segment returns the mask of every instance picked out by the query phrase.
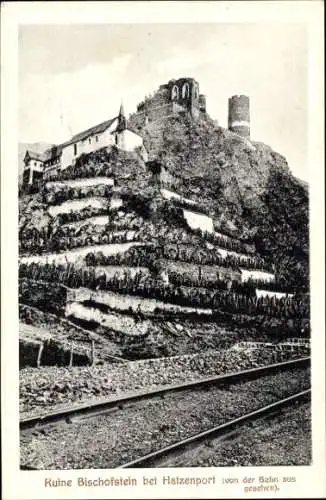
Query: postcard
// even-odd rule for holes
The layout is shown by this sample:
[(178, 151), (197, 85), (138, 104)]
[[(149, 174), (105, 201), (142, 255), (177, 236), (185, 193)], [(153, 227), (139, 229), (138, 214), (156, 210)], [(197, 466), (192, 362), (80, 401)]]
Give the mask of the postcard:
[(325, 395), (323, 126), (323, 4), (317, 1), (271, 2), (119, 2), (4, 2), (2, 16), (2, 348), (3, 499), (8, 500), (51, 499), (316, 498), (325, 496)]

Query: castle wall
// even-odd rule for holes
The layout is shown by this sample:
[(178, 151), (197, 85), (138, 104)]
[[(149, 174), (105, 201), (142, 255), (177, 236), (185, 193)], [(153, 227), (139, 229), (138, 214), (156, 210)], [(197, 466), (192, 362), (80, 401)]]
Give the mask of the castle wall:
[(194, 118), (198, 117), (200, 111), (206, 111), (206, 97), (203, 95), (199, 95), (199, 85), (194, 79), (190, 78), (180, 78), (182, 79), (169, 81), (166, 85), (162, 85), (159, 89), (153, 96), (146, 98), (143, 102), (138, 105), (136, 113), (130, 116), (128, 122), (133, 129), (138, 130), (142, 128), (151, 122), (164, 118), (173, 114), (187, 111), (191, 113)]
[(171, 99), (178, 104), (189, 111), (193, 114), (199, 114), (199, 86), (197, 82), (192, 78), (182, 78), (177, 80), (172, 80), (168, 83), (168, 87)]
[(146, 111), (142, 111), (134, 114), (130, 116), (128, 122), (129, 126), (135, 130), (145, 127), (149, 123), (154, 122), (165, 118), (173, 114), (185, 110), (176, 103), (169, 102), (165, 102), (158, 105), (154, 100), (154, 105), (150, 104), (147, 105)]

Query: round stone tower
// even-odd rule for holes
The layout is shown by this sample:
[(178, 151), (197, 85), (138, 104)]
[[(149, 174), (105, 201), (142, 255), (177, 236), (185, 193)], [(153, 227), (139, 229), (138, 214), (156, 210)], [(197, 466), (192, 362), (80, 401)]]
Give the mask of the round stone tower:
[(229, 130), (234, 132), (243, 137), (250, 139), (250, 106), (249, 97), (242, 95), (236, 95), (229, 98), (228, 105), (228, 126)]

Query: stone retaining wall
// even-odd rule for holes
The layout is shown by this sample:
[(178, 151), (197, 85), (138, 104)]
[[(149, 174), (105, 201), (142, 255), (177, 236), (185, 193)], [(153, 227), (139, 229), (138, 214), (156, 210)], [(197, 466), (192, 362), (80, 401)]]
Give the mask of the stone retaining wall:
[(129, 311), (131, 309), (136, 312), (139, 306), (142, 313), (153, 313), (157, 308), (168, 311), (177, 311), (190, 313), (193, 312), (208, 315), (212, 315), (212, 310), (208, 309), (196, 308), (177, 305), (163, 302), (158, 300), (128, 295), (123, 295), (107, 291), (103, 291), (99, 290), (95, 291), (83, 288), (78, 289), (69, 290), (67, 294), (67, 308), (70, 301), (71, 302), (79, 302), (92, 301), (101, 304), (106, 305), (114, 310), (123, 311)]
[(29, 264), (33, 262), (43, 263), (44, 264), (48, 262), (50, 265), (53, 261), (56, 264), (76, 263), (82, 261), (88, 253), (93, 252), (102, 252), (105, 256), (112, 255), (129, 250), (132, 247), (136, 246), (143, 245), (143, 243), (137, 242), (129, 242), (125, 243), (112, 244), (88, 246), (59, 253), (46, 254), (40, 255), (35, 255), (23, 257), (20, 258), (20, 262), (23, 263)]
[(199, 278), (199, 268), (201, 271), (201, 276), (205, 279), (216, 279), (217, 275), (218, 275), (220, 279), (230, 279), (234, 281), (240, 281), (241, 275), (239, 271), (229, 268), (225, 268), (217, 266), (201, 265), (188, 263), (179, 261), (175, 261), (164, 259), (160, 259), (160, 263), (163, 269), (167, 270), (167, 271), (179, 273), (187, 275), (190, 277)]
[(240, 268), (241, 272), (241, 282), (245, 282), (251, 279), (260, 281), (271, 282), (275, 281), (275, 274), (271, 273), (265, 271), (244, 269)]
[(48, 209), (48, 213), (53, 217), (57, 216), (59, 214), (72, 212), (76, 211), (80, 211), (89, 207), (96, 209), (104, 209), (108, 207), (108, 203), (105, 198), (95, 197), (89, 197), (83, 199), (69, 200), (57, 205), (50, 206)]
[(92, 177), (88, 178), (77, 179), (62, 181), (53, 181), (47, 182), (45, 186), (47, 190), (56, 189), (63, 187), (75, 188), (76, 187), (92, 187), (100, 185), (107, 185), (114, 186), (114, 179), (107, 177)]
[(66, 317), (72, 317), (89, 322), (95, 322), (98, 324), (116, 331), (122, 332), (129, 336), (139, 336), (148, 333), (150, 322), (148, 321), (144, 321), (136, 322), (134, 317), (125, 315), (123, 316), (108, 312), (106, 313), (95, 307), (86, 306), (77, 302), (68, 302), (66, 309)]

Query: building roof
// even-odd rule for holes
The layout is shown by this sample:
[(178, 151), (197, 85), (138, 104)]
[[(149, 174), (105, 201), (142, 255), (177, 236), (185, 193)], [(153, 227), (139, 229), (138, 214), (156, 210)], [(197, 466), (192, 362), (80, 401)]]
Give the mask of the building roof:
[(63, 147), (74, 143), (87, 138), (90, 136), (95, 134), (104, 132), (107, 128), (111, 126), (111, 125), (117, 117), (105, 121), (101, 123), (75, 135), (68, 141), (61, 145)]
[[(115, 117), (105, 121), (84, 131), (74, 135), (71, 139), (59, 145), (54, 146), (46, 150), (43, 154), (37, 153), (27, 150), (25, 157), (28, 154), (30, 158), (44, 162), (52, 159), (56, 158), (61, 155), (63, 148), (70, 145), (87, 138), (93, 135), (102, 133), (111, 126), (114, 121), (120, 117)], [(120, 111), (121, 114), (121, 108)]]
[(113, 123), (116, 117), (105, 121), (84, 131), (74, 135), (71, 139), (59, 145), (53, 147), (45, 151), (43, 157), (42, 161), (47, 161), (51, 159), (55, 158), (61, 155), (62, 150), (64, 147), (87, 138), (95, 134), (104, 132)]
[(44, 162), (46, 157), (46, 152), (44, 153), (40, 153), (34, 152), (30, 150), (26, 150), (25, 156), (25, 160), (27, 155), (31, 160), (37, 160), (43, 162)]

